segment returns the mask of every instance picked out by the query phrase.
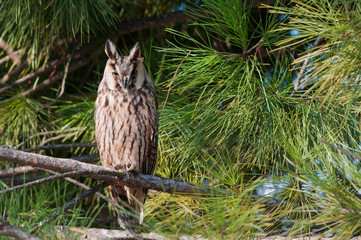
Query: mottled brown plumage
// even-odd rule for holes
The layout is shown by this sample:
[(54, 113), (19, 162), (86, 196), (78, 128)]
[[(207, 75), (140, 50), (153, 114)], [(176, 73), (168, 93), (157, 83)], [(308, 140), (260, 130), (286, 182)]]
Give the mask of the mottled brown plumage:
[[(98, 94), (95, 105), (96, 137), (101, 160), (103, 166), (117, 169), (121, 169), (129, 174), (135, 173), (153, 174), (157, 156), (158, 126), (157, 104), (154, 85), (144, 68), (143, 61), (140, 57), (139, 44), (137, 43), (131, 51), (129, 56), (121, 57), (112, 42), (108, 40), (105, 46), (105, 52), (109, 58), (106, 64), (103, 78), (98, 89)], [(139, 224), (141, 224), (143, 219), (143, 211), (142, 206), (145, 200), (147, 190), (140, 188), (119, 187), (111, 186), (111, 194), (114, 201), (134, 214), (125, 214), (118, 210), (119, 223), (131, 231), (140, 232)]]

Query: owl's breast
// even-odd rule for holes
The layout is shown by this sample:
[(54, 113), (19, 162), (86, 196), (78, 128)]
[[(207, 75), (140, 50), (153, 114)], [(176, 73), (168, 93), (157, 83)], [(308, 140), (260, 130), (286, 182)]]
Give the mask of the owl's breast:
[(111, 167), (125, 168), (128, 171), (142, 172), (143, 166), (148, 154), (150, 142), (153, 137), (153, 130), (152, 125), (153, 119), (151, 106), (146, 103), (146, 97), (140, 94), (136, 95), (130, 93), (114, 92), (110, 94), (98, 96), (96, 103), (95, 117), (96, 121), (96, 133), (100, 155), (104, 166)]

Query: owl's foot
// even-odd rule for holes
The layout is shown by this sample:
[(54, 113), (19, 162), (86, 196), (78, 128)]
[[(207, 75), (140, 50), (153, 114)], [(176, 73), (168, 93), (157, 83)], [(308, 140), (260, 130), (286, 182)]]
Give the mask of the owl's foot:
[(126, 169), (124, 165), (117, 165), (113, 166), (113, 169), (120, 172), (124, 172), (127, 173)]

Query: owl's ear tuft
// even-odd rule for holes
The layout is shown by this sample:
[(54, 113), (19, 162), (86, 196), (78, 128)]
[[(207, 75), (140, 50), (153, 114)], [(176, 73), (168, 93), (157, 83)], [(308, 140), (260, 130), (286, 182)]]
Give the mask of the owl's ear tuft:
[(113, 59), (113, 60), (118, 58), (119, 56), (119, 55), (114, 44), (108, 39), (105, 44), (105, 52), (108, 57), (110, 58), (108, 59)]
[(134, 61), (138, 59), (140, 55), (140, 49), (138, 41), (134, 46), (130, 52), (130, 53), (129, 57), (131, 61)]

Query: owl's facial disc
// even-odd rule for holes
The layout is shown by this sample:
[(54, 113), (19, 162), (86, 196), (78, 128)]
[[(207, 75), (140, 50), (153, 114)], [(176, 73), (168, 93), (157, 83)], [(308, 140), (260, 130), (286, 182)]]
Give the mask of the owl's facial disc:
[(121, 89), (126, 91), (130, 89), (139, 89), (142, 85), (143, 81), (138, 76), (138, 70), (141, 72), (140, 76), (144, 75), (142, 69), (142, 58), (140, 58), (140, 51), (138, 42), (131, 50), (129, 56), (120, 56), (116, 50), (116, 48), (111, 41), (108, 40), (106, 43), (105, 50), (106, 53), (109, 58), (108, 63), (111, 70), (113, 81), (108, 83), (111, 86), (113, 86), (112, 89)]

